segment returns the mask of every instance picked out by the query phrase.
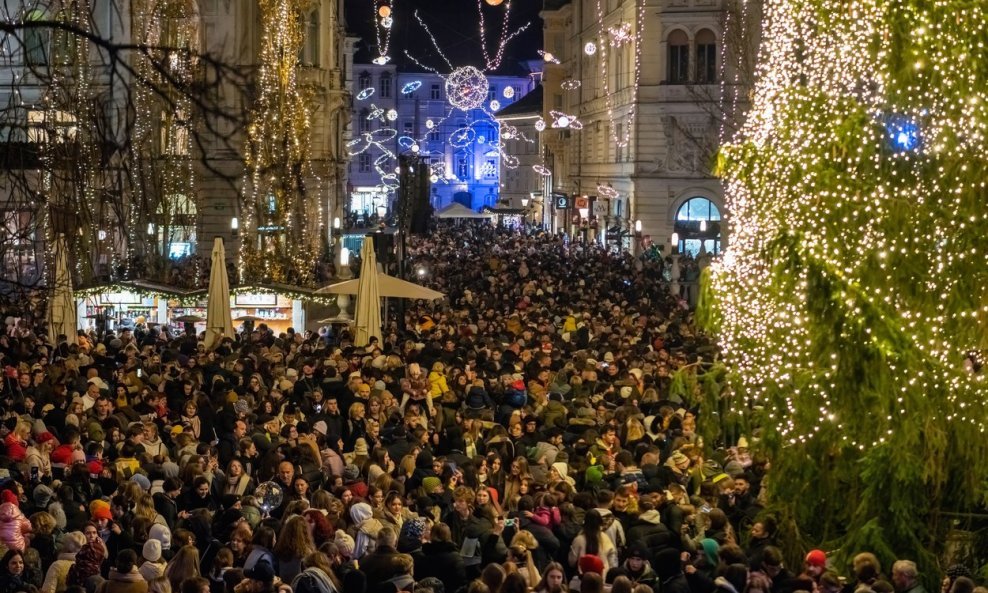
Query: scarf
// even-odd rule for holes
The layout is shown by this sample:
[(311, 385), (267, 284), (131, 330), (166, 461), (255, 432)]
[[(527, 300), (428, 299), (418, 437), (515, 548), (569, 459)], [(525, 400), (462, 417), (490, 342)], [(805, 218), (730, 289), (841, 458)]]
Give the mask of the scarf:
[(316, 590), (320, 593), (337, 593), (337, 590), (328, 576), (324, 571), (317, 567), (310, 567), (295, 577), (291, 584), (292, 590), (296, 591), (300, 590), (300, 583), (306, 579), (314, 581)]

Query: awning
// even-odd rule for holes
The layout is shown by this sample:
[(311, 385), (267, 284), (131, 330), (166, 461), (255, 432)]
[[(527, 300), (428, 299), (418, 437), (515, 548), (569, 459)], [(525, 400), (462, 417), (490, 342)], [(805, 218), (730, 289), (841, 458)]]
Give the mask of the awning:
[[(417, 300), (434, 300), (444, 298), (444, 294), (440, 292), (378, 272), (378, 280), (379, 296), (383, 297), (402, 298)], [(356, 295), (359, 279), (355, 279), (330, 285), (317, 290), (316, 294), (339, 294)]]

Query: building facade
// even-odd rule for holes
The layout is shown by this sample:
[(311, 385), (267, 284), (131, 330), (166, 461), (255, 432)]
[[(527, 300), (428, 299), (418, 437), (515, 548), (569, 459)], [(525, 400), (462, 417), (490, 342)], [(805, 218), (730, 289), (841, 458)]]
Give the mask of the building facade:
[[(589, 216), (599, 228), (610, 227), (624, 247), (640, 246), (643, 236), (666, 248), (675, 237), (679, 251), (719, 252), (727, 238), (721, 226), (724, 199), (720, 182), (712, 176), (713, 160), (721, 137), (736, 125), (747, 74), (739, 71), (755, 50), (740, 28), (754, 19), (725, 0), (548, 0), (543, 14), (546, 51), (553, 55), (545, 64), (543, 115), (548, 125), (541, 137), (552, 191), (570, 195), (569, 208), (553, 212), (554, 227), (572, 230)], [(580, 122), (579, 128), (555, 126), (559, 113)], [(588, 205), (582, 216), (573, 203), (586, 196), (580, 205)]]
[[(6, 157), (0, 170), (0, 213), (4, 222), (1, 239), (16, 238), (18, 250), (5, 249), (0, 277), (24, 283), (32, 268), (35, 280), (41, 279), (46, 243), (55, 231), (69, 235), (78, 281), (89, 283), (136, 276), (168, 276), (168, 258), (208, 257), (215, 236), (225, 239), (228, 257), (235, 259), (241, 238), (242, 206), (250, 191), (245, 162), (247, 130), (256, 90), (263, 33), (257, 0), (167, 0), (163, 2), (102, 0), (79, 3), (52, 2), (22, 2), (19, 8), (8, 7), (10, 15), (30, 20), (61, 20), (97, 41), (89, 42), (69, 29), (27, 28), (7, 37), (9, 49), (0, 56), (0, 103), (5, 107), (0, 125), (0, 141)], [(298, 60), (298, 84), (309, 106), (311, 132), (307, 152), (312, 168), (306, 186), (317, 192), (329, 226), (345, 201), (347, 162), (344, 135), (350, 116), (343, 0), (313, 0), (303, 3), (300, 33), (304, 38)], [(150, 59), (127, 49), (107, 49), (111, 44), (171, 48), (149, 51)], [(110, 52), (122, 67), (108, 67)], [(164, 260), (155, 267), (136, 260)]]
[[(439, 209), (455, 201), (475, 210), (494, 205), (501, 199), (501, 170), (504, 151), (499, 150), (499, 126), (492, 113), (523, 98), (535, 85), (530, 77), (487, 76), (487, 97), (482, 106), (466, 111), (451, 106), (446, 93), (446, 79), (437, 73), (402, 72), (394, 65), (354, 64), (351, 93), (354, 98), (351, 127), (348, 133), (352, 140), (349, 174), (349, 208), (351, 216), (366, 217), (374, 215), (379, 208), (391, 209), (396, 180), (390, 177), (397, 166), (397, 156), (412, 152), (429, 165), (432, 173), (431, 202), (433, 208)], [(374, 142), (366, 142), (367, 135), (373, 136)]]

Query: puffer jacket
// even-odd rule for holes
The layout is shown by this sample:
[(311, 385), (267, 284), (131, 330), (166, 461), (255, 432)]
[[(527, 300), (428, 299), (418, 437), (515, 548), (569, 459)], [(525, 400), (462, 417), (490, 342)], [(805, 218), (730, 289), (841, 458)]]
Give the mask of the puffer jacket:
[(5, 544), (8, 549), (15, 550), (22, 552), (26, 549), (26, 541), (25, 534), (29, 533), (33, 530), (31, 524), (18, 507), (8, 502), (0, 505), (0, 540)]
[(446, 377), (442, 372), (436, 371), (429, 372), (428, 378), (430, 387), (429, 388), (429, 395), (433, 398), (437, 398), (450, 391)]

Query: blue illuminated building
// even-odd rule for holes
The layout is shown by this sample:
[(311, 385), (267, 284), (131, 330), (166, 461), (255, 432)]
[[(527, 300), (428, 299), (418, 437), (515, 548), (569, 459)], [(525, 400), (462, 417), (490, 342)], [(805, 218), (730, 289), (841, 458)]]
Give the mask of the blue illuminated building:
[[(453, 108), (446, 99), (445, 78), (437, 74), (401, 71), (394, 65), (354, 64), (352, 72), (353, 109), (349, 136), (356, 139), (384, 128), (394, 128), (395, 137), (381, 144), (395, 155), (412, 152), (412, 140), (418, 140), (418, 156), (428, 162), (435, 175), (431, 190), (433, 208), (440, 209), (455, 200), (475, 210), (496, 204), (499, 198), (501, 161), (498, 150), (498, 124), (488, 115), (522, 98), (536, 86), (531, 76), (488, 76), (488, 95), (483, 107), (465, 111)], [(389, 206), (396, 193), (382, 191), (380, 169), (393, 173), (397, 165), (396, 159), (387, 157), (378, 147), (372, 145), (366, 151), (350, 156), (349, 171), (350, 212), (374, 214), (379, 206)], [(384, 115), (384, 119), (371, 117), (375, 112)], [(392, 111), (393, 120), (386, 116)]]

